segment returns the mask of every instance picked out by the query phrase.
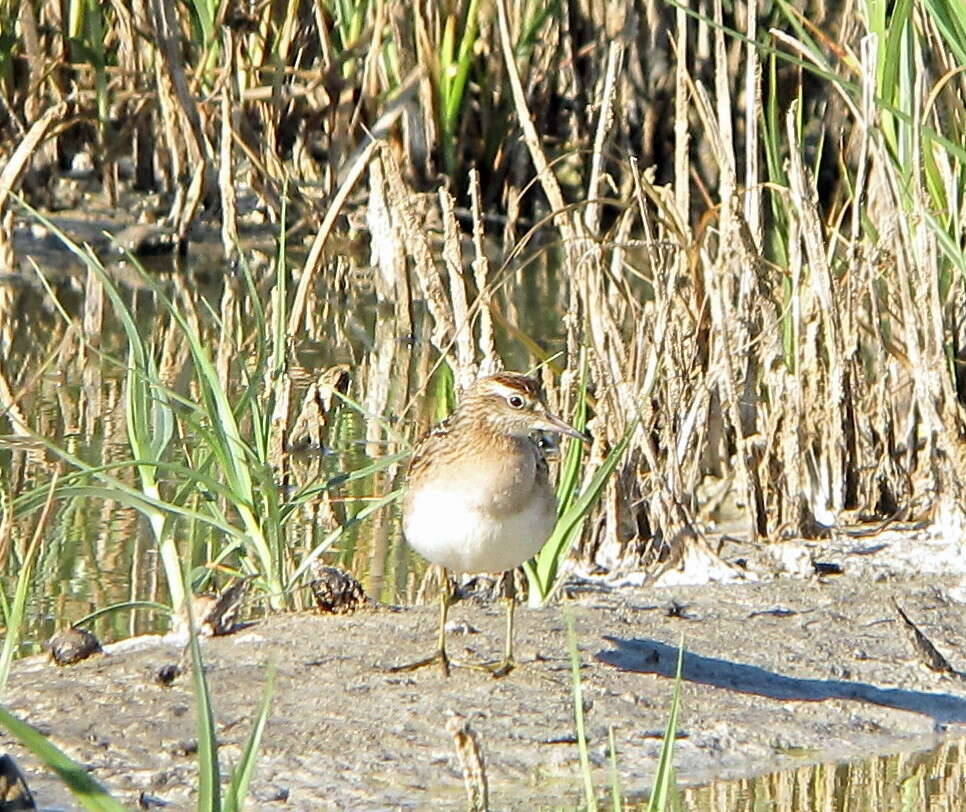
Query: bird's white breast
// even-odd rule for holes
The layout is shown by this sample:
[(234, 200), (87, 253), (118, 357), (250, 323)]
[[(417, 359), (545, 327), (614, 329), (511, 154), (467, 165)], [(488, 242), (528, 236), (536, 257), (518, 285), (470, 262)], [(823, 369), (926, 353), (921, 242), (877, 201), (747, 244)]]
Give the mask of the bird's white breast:
[(552, 492), (539, 490), (516, 511), (497, 515), (489, 511), (479, 492), (442, 481), (421, 488), (410, 496), (404, 512), (403, 529), (408, 543), (421, 555), (431, 562), (456, 572), (497, 572), (511, 569), (523, 563), (537, 553), (552, 532), (557, 517)]

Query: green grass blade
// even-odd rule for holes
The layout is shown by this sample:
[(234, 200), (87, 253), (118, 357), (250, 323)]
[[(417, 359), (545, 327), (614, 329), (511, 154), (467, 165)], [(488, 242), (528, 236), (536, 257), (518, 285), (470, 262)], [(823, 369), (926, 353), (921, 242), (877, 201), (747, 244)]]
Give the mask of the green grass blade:
[[(82, 248), (38, 212), (20, 201), (29, 212), (48, 227), (67, 248), (98, 278), (127, 337), (128, 353), (125, 399), (126, 428), (129, 444), (135, 457), (144, 461), (137, 466), (144, 495), (153, 500), (161, 500), (153, 461), (160, 457), (173, 436), (174, 418), (169, 399), (160, 379), (157, 368), (143, 341), (134, 316), (100, 261), (89, 247)], [(173, 605), (177, 608), (184, 602), (185, 597), (182, 591), (183, 578), (177, 550), (172, 539), (164, 537), (165, 523), (163, 513), (146, 508), (143, 512), (155, 535)], [(47, 291), (68, 323), (70, 319), (60, 305), (39, 269), (34, 267)]]
[[(271, 354), (268, 368), (275, 379), (280, 381), (284, 368), (287, 348), (288, 294), (288, 284), (289, 272), (286, 260), (287, 242), (287, 199), (288, 189), (287, 178), (283, 180), (282, 189), (278, 249), (275, 262), (276, 282), (272, 289)], [(246, 278), (251, 289), (255, 284), (250, 271), (246, 269)], [(265, 323), (265, 313), (259, 313), (258, 323)], [(258, 296), (252, 296), (253, 301), (258, 302)]]
[(531, 597), (531, 605), (542, 603), (552, 591), (560, 564), (568, 552), (580, 528), (603, 489), (608, 478), (615, 469), (624, 452), (637, 425), (635, 420), (592, 477), (590, 482), (559, 519), (550, 537), (535, 559), (525, 565)]
[(9, 603), (4, 599), (3, 603), (6, 631), (0, 657), (0, 697), (5, 695), (8, 678), (20, 639), (20, 632), (25, 619), (27, 598), (35, 562), (43, 542), (44, 532), (51, 514), (56, 493), (58, 478), (56, 474), (45, 489), (47, 493), (43, 511), (25, 553), (18, 572), (13, 602)]
[(261, 704), (250, 734), (240, 760), (233, 771), (229, 788), (226, 794), (224, 807), (227, 812), (241, 812), (255, 766), (256, 756), (268, 717), (275, 685), (276, 670), (273, 663), (269, 668), (267, 680)]
[(114, 603), (91, 612), (73, 623), (75, 627), (84, 625), (104, 616), (118, 612), (142, 609), (160, 612), (167, 615), (172, 615), (172, 607), (159, 602), (147, 600), (131, 600)]
[[(557, 490), (558, 515), (563, 515), (571, 505), (576, 496), (579, 485), (581, 465), (584, 456), (583, 442), (572, 442), (568, 444), (566, 455), (560, 468)], [(575, 411), (570, 423), (579, 431), (584, 431), (586, 426), (587, 412), (587, 372), (586, 353), (582, 351), (581, 358), (580, 376)]]
[(612, 807), (615, 812), (622, 812), (622, 797), (617, 757), (617, 752), (613, 726), (608, 727), (608, 742), (610, 758), (612, 781), (611, 779), (612, 801)]
[(322, 554), (330, 549), (335, 543), (348, 529), (361, 522), (370, 515), (380, 510), (386, 505), (399, 498), (404, 489), (398, 489), (372, 502), (371, 502), (343, 525), (332, 530), (309, 554), (305, 556), (287, 582), (286, 592), (291, 591), (301, 576)]
[(952, 50), (961, 66), (966, 65), (966, 5), (960, 0), (924, 0), (923, 4), (942, 35), (947, 46)]
[(648, 805), (648, 812), (662, 812), (677, 802), (677, 789), (673, 764), (673, 754), (677, 728), (677, 720), (680, 701), (680, 693), (684, 650), (683, 635), (679, 647), (675, 683), (670, 712), (665, 732), (654, 783)]
[(221, 804), (220, 771), (218, 761), (218, 745), (210, 694), (202, 659), (198, 637), (194, 629), (194, 620), (189, 611), (190, 645), (192, 659), (198, 747), (197, 753), (199, 776), (197, 809), (201, 812), (220, 812)]
[(575, 723), (586, 804), (589, 812), (596, 812), (597, 806), (592, 777), (587, 743), (583, 708), (582, 689), (580, 674), (580, 658), (577, 646), (576, 635), (572, 613), (565, 607), (564, 615), (568, 633), (568, 647), (571, 663)]
[(138, 269), (144, 282), (152, 291), (177, 324), (188, 346), (192, 359), (201, 396), (201, 410), (206, 419), (205, 446), (217, 463), (231, 493), (230, 503), (240, 516), (246, 532), (248, 545), (255, 556), (272, 593), (281, 596), (282, 574), (279, 569), (280, 555), (273, 554), (257, 506), (252, 468), (264, 464), (245, 440), (229, 395), (223, 387), (205, 342), (178, 307), (132, 255), (128, 254), (129, 261)]
[(5, 696), (10, 670), (20, 642), (20, 633), (25, 619), (27, 598), (33, 573), (33, 566), (40, 543), (32, 543), (28, 549), (18, 573), (13, 600), (8, 606), (4, 600), (4, 623), (6, 631), (0, 656), (0, 697)]
[(448, 87), (447, 104), (445, 114), (447, 121), (447, 131), (451, 134), (455, 132), (456, 121), (460, 108), (468, 75), (470, 62), (477, 36), (479, 4), (479, 0), (471, 0), (465, 19), (463, 35), (461, 39), (459, 53), (455, 66), (455, 70)]
[(124, 812), (126, 808), (111, 797), (100, 783), (95, 780), (83, 767), (72, 760), (51, 742), (29, 725), (14, 716), (5, 708), (0, 705), (0, 725), (23, 746), (48, 767), (56, 773), (81, 805), (92, 812)]

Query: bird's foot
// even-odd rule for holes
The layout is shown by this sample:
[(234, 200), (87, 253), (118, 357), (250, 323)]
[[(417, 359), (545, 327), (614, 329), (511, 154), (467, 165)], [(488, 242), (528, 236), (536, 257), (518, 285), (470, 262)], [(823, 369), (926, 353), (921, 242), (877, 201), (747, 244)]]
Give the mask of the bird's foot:
[(413, 671), (439, 663), (442, 676), (449, 677), (453, 668), (463, 668), (487, 673), (495, 679), (503, 678), (511, 673), (517, 666), (516, 661), (504, 659), (497, 661), (477, 663), (450, 660), (444, 652), (437, 652), (427, 657), (410, 663), (391, 666), (385, 669), (389, 673), (401, 673)]
[(399, 673), (413, 671), (438, 663), (443, 677), (450, 677), (450, 661), (445, 650), (438, 650), (433, 654), (425, 658), (413, 662), (390, 667), (386, 669), (389, 673)]
[(513, 659), (501, 659), (503, 660), (478, 663), (474, 663), (454, 662), (450, 664), (455, 667), (459, 667), (484, 672), (490, 674), (494, 679), (505, 677), (518, 666)]
[(505, 658), (501, 661), (490, 664), (492, 666), (489, 669), (493, 678), (498, 679), (509, 675), (516, 667), (515, 661), (511, 658)]

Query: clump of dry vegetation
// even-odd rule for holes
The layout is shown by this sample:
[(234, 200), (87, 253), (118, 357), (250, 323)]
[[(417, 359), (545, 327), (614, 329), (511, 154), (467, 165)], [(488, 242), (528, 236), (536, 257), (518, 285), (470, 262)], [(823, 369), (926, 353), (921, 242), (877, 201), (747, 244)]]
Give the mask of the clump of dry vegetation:
[[(0, 1), (0, 148), (9, 157), (0, 177), (0, 256), (13, 268), (14, 190), (40, 209), (55, 205), (57, 177), (88, 155), (104, 199), (112, 203), (150, 192), (165, 204), (155, 215), (183, 245), (197, 222), (218, 226), (227, 258), (239, 258), (251, 209), (278, 226), (301, 265), (289, 280), (285, 259), (253, 280), (272, 326), (269, 425), (286, 432), (291, 392), (278, 384), (302, 341), (329, 338), (331, 291), (372, 284), (391, 315), (376, 320), (373, 352), (357, 359), (349, 392), (372, 417), (404, 412), (435, 366), (448, 366), (457, 385), (502, 364), (510, 341), (543, 367), (555, 409), (570, 413), (586, 397), (595, 445), (581, 473), (585, 484), (627, 435), (630, 441), (583, 527), (576, 555), (606, 568), (649, 566), (701, 547), (700, 535), (724, 502), (737, 508), (750, 537), (816, 536), (832, 524), (945, 516), (962, 524), (964, 460), (964, 191), (966, 187), (966, 16), (959, 1), (755, 4), (711, 2), (462, 1), (412, 5), (391, 0), (269, 3), (21, 3)], [(226, 284), (219, 327), (218, 369), (245, 364), (246, 345), (236, 326), (244, 305)], [(522, 326), (534, 290), (562, 337), (563, 353), (550, 357)], [(374, 275), (353, 275), (333, 240), (365, 223)], [(17, 433), (17, 396), (31, 380), (7, 364), (2, 401)], [(365, 433), (370, 449), (400, 448), (396, 428), (371, 419)], [(409, 331), (425, 337), (433, 351), (411, 354), (394, 339)], [(83, 330), (93, 339), (100, 313), (88, 303)], [(3, 318), (12, 318), (18, 293), (6, 291)]]

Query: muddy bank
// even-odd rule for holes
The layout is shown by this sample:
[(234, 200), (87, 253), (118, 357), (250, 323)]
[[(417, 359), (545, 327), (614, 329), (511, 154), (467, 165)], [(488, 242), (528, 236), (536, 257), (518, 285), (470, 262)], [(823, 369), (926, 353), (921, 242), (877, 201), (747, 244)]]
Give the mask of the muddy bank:
[[(864, 758), (876, 752), (926, 746), (942, 736), (966, 734), (966, 680), (925, 670), (897, 621), (889, 600), (894, 597), (958, 670), (966, 669), (966, 606), (953, 600), (959, 576), (895, 577), (862, 573), (819, 580), (780, 580), (699, 587), (580, 589), (568, 601), (578, 632), (589, 737), (599, 788), (608, 788), (607, 730), (615, 728), (623, 790), (631, 796), (645, 791), (652, 777), (672, 692), (677, 643), (683, 634), (687, 649), (676, 763), (681, 781), (700, 782), (822, 760)], [(543, 805), (574, 805), (581, 799), (565, 621), (560, 606), (518, 612), (518, 653), (523, 665), (503, 681), (463, 668), (445, 680), (434, 670), (392, 675), (384, 667), (418, 657), (431, 647), (437, 612), (430, 606), (399, 610), (376, 606), (342, 618), (307, 614), (278, 616), (227, 637), (205, 640), (204, 649), (219, 728), (223, 769), (236, 759), (258, 705), (270, 661), (277, 665), (277, 689), (253, 784), (254, 808), (279, 809), (464, 807), (465, 797), (453, 740), (445, 725), (451, 712), (466, 716), (482, 742), (493, 808), (525, 808), (537, 797)], [(193, 699), (188, 675), (166, 688), (154, 683), (156, 669), (178, 658), (178, 648), (155, 642), (139, 649), (128, 640), (110, 653), (64, 669), (36, 657), (17, 664), (11, 679), (10, 707), (84, 764), (125, 803), (134, 805), (141, 792), (179, 808), (190, 807), (195, 780)], [(450, 635), (453, 655), (476, 661), (499, 655), (503, 630), (501, 607), (462, 602), (451, 613), (461, 632)], [(62, 793), (7, 736), (1, 746), (17, 756), (42, 804), (70, 806)]]

